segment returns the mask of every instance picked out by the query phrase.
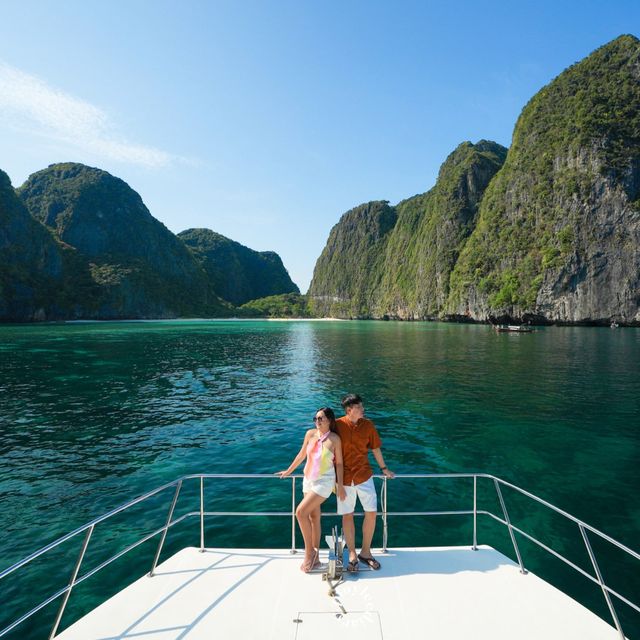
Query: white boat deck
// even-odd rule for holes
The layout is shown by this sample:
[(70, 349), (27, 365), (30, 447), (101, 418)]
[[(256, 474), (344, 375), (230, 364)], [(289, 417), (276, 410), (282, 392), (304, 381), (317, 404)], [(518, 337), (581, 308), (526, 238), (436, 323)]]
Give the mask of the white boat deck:
[[(576, 602), (531, 573), (522, 576), (517, 565), (490, 547), (482, 546), (476, 552), (467, 547), (413, 548), (392, 549), (377, 556), (383, 567), (378, 571), (362, 570), (337, 587), (337, 598), (330, 597), (320, 573), (304, 574), (299, 569), (303, 554), (292, 555), (287, 550), (208, 549), (203, 553), (194, 548), (184, 549), (158, 566), (155, 577), (144, 576), (55, 637), (61, 640), (139, 640), (290, 639), (404, 640), (417, 637), (474, 640), (532, 639), (619, 640), (617, 630)], [(326, 561), (326, 550), (320, 558)]]

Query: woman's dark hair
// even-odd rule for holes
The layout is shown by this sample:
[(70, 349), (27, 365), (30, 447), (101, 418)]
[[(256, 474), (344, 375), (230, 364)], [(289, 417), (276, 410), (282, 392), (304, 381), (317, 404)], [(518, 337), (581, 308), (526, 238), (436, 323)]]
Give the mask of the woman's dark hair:
[(329, 427), (332, 432), (336, 432), (336, 420), (334, 411), (329, 407), (321, 407), (316, 412), (322, 411), (324, 415), (329, 421)]
[(341, 402), (342, 406), (345, 410), (349, 407), (354, 406), (352, 405), (362, 404), (362, 398), (357, 394), (348, 394), (343, 398)]

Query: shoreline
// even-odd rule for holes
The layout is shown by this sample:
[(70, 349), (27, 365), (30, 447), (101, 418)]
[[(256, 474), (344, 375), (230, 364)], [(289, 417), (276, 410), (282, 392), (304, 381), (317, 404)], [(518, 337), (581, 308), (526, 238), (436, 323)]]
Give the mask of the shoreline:
[[(160, 318), (138, 319), (113, 319), (97, 320), (93, 319), (81, 320), (68, 320), (39, 323), (23, 323), (26, 324), (77, 324), (100, 323), (139, 323), (162, 322), (246, 322), (265, 321), (288, 322), (298, 322), (302, 321), (319, 322), (333, 321), (342, 322), (348, 322), (348, 319), (328, 317), (324, 318), (299, 318), (277, 317), (265, 317), (247, 318), (235, 317), (223, 318), (215, 317), (213, 318)], [(16, 324), (24, 324), (22, 323), (13, 323)]]
[[(203, 318), (199, 317), (175, 318), (118, 318), (106, 319), (36, 320), (22, 321), (0, 320), (0, 325), (9, 326), (21, 326), (25, 325), (34, 326), (99, 324), (110, 323), (215, 323), (231, 322), (235, 323), (250, 322), (338, 322), (342, 323), (351, 322), (378, 322), (407, 324), (418, 323), (436, 323), (454, 325), (482, 325), (491, 327), (496, 325), (489, 321), (427, 318), (422, 319), (378, 318), (349, 318), (327, 317), (314, 318), (304, 317), (235, 317), (219, 317)], [(550, 327), (589, 327), (610, 328), (640, 328), (640, 322), (634, 322), (626, 323), (617, 321), (615, 327), (611, 325), (611, 320), (602, 320), (598, 321), (550, 321), (528, 324), (531, 328), (538, 329)], [(506, 324), (523, 324), (516, 322), (509, 322)]]

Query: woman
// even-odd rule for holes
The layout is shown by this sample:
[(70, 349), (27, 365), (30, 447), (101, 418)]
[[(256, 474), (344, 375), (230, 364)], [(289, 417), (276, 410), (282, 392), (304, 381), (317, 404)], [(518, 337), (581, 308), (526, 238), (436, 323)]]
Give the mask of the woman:
[(319, 551), (321, 531), (321, 512), (320, 505), (329, 497), (337, 483), (337, 494), (339, 499), (344, 500), (346, 495), (343, 485), (343, 465), (341, 441), (335, 430), (335, 414), (330, 407), (318, 409), (314, 418), (315, 428), (307, 431), (300, 451), (287, 469), (276, 473), (282, 478), (290, 475), (306, 457), (307, 461), (304, 470), (303, 491), (304, 497), (296, 509), (296, 517), (303, 536), (305, 547), (305, 556), (300, 568), (303, 572), (308, 572), (319, 564)]

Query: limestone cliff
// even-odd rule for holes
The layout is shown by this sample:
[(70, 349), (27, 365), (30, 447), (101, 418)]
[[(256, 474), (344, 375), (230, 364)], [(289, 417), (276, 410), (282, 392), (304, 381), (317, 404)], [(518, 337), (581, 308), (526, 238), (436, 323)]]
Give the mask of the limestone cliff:
[(56, 294), (62, 285), (63, 269), (62, 249), (44, 226), (32, 218), (17, 196), (6, 173), (0, 171), (0, 321), (15, 322), (46, 319), (57, 313)]
[(345, 214), (331, 232), (326, 246), (318, 261), (309, 293), (311, 306), (317, 313), (351, 317), (441, 318), (485, 321), (494, 318), (548, 322), (605, 324), (614, 320), (627, 324), (640, 324), (640, 40), (628, 34), (610, 42), (561, 74), (532, 98), (518, 119), (509, 151), (491, 142), (463, 143), (445, 162), (432, 190), (391, 207), (386, 203), (368, 203)]
[(78, 304), (70, 313), (71, 317), (94, 318), (155, 318), (197, 315), (217, 315), (225, 312), (225, 306), (216, 295), (206, 275), (184, 244), (149, 212), (139, 195), (123, 181), (102, 170), (74, 163), (53, 165), (31, 176), (18, 191), (19, 196), (34, 217), (50, 228), (57, 239), (78, 252), (70, 269), (76, 281), (70, 283), (71, 294), (78, 297)]
[(368, 317), (377, 300), (388, 236), (397, 222), (397, 211), (385, 201), (373, 201), (359, 206), (345, 213), (331, 231), (326, 245), (316, 264), (308, 295), (313, 313), (322, 316), (351, 317)]
[(436, 185), (428, 192), (408, 199), (391, 208), (386, 202), (372, 202), (347, 212), (332, 230), (323, 253), (317, 263), (309, 293), (310, 302), (315, 313), (345, 317), (360, 317), (418, 319), (437, 316), (446, 301), (449, 290), (449, 277), (462, 246), (474, 227), (479, 202), (488, 183), (502, 165), (506, 152), (505, 148), (493, 142), (481, 141), (475, 145), (468, 142), (461, 144), (447, 159), (441, 167)]
[(425, 194), (408, 199), (397, 205), (398, 220), (387, 245), (378, 299), (374, 312), (376, 316), (387, 316), (408, 319), (433, 318), (441, 313), (449, 293), (449, 278), (467, 238), (475, 227), (478, 208), (485, 189), (504, 161), (507, 150), (495, 142), (481, 141), (474, 145), (469, 142), (462, 143), (442, 164), (435, 187)]
[(505, 165), (489, 186), (481, 204), (476, 228), (465, 246), (452, 275), (452, 289), (445, 312), (484, 321), (492, 315), (576, 323), (640, 322), (640, 41), (632, 36), (621, 36), (568, 69), (531, 99), (519, 117)]
[(292, 281), (278, 254), (271, 251), (258, 252), (208, 229), (189, 229), (178, 234), (178, 238), (187, 245), (208, 276), (213, 287), (220, 297), (238, 306), (255, 299), (287, 293), (299, 293), (299, 289)]

